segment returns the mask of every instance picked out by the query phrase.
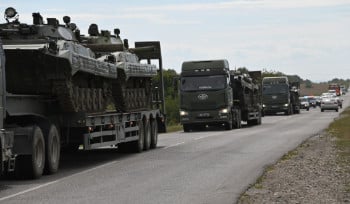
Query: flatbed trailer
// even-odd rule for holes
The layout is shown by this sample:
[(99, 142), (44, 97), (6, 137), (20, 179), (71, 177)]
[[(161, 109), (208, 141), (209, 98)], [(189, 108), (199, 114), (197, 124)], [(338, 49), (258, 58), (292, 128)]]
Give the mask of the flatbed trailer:
[[(38, 178), (43, 174), (52, 174), (58, 172), (61, 149), (66, 150), (73, 153), (79, 149), (88, 150), (96, 149), (104, 147), (117, 147), (118, 150), (125, 152), (140, 152), (155, 148), (157, 147), (158, 132), (165, 132), (165, 114), (163, 97), (153, 96), (153, 106), (150, 110), (145, 110), (125, 112), (108, 112), (90, 113), (84, 112), (64, 113), (59, 111), (57, 99), (48, 96), (12, 94), (6, 91), (5, 61), (5, 57), (0, 39), (0, 154), (0, 174), (13, 173), (20, 178)], [(159, 74), (162, 79), (162, 70), (161, 57), (159, 52)], [(153, 56), (144, 56), (146, 60), (154, 59)], [(161, 87), (162, 96), (164, 91)]]
[[(150, 148), (155, 148), (157, 144), (158, 132), (158, 123), (161, 123), (161, 114), (159, 110), (153, 110), (149, 111), (145, 111), (126, 113), (111, 113), (87, 115), (83, 114), (78, 119), (76, 123), (87, 130), (83, 132), (82, 149), (89, 150), (109, 146), (118, 146), (131, 142), (139, 142), (143, 143), (144, 140), (138, 141), (144, 137), (149, 137), (148, 139), (150, 143), (146, 150)], [(143, 132), (140, 138), (140, 127), (149, 125), (151, 127), (146, 129), (150, 132)], [(137, 152), (143, 151), (142, 147), (139, 148), (135, 146)]]

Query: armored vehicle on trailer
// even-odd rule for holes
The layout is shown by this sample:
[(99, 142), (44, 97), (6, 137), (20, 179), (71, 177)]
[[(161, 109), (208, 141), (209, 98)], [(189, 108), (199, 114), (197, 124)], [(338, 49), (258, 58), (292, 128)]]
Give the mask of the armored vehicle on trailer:
[(129, 48), (129, 44), (127, 39), (122, 40), (120, 36), (120, 30), (115, 28), (114, 35), (111, 35), (109, 31), (105, 30), (99, 31), (97, 24), (91, 24), (89, 28), (89, 36), (82, 38), (82, 42), (85, 46), (90, 48), (99, 57), (98, 60), (102, 62), (106, 62), (111, 63), (117, 67), (118, 80), (112, 80), (112, 94), (114, 101), (115, 108), (120, 111), (143, 110), (147, 110), (151, 108), (152, 103), (151, 92), (151, 83), (152, 77), (157, 76), (157, 70), (156, 66), (150, 64), (150, 62), (146, 63), (139, 62), (146, 56), (150, 54), (147, 53), (159, 52), (160, 49), (149, 43), (136, 42), (135, 48)]
[[(48, 19), (48, 23), (44, 24), (41, 16), (37, 13), (33, 13), (34, 21), (33, 25), (19, 23), (17, 12), (12, 8), (7, 8), (5, 14), (7, 23), (0, 25), (0, 39), (4, 39), (4, 46), (0, 43), (0, 129), (1, 167), (0, 172), (13, 172), (20, 177), (31, 178), (38, 178), (44, 173), (50, 174), (58, 172), (61, 148), (75, 153), (81, 147), (84, 151), (113, 145), (122, 151), (130, 151), (139, 152), (157, 147), (158, 132), (166, 132), (165, 123), (164, 94), (159, 94), (152, 88), (151, 77), (157, 73), (162, 80), (162, 65), (160, 45), (159, 41), (136, 42), (134, 50), (138, 52), (137, 56), (127, 52), (135, 60), (114, 60), (113, 55), (108, 53), (100, 56), (82, 43), (82, 39), (74, 24), (70, 23), (68, 17), (64, 17), (66, 25), (60, 25), (56, 20)], [(118, 95), (125, 98), (117, 99), (124, 101), (124, 108), (117, 104), (117, 110), (106, 110), (106, 105), (114, 102), (113, 95)], [(149, 63), (145, 67), (137, 64), (141, 60), (145, 60)], [(159, 68), (149, 64), (152, 60), (158, 60)], [(120, 74), (122, 85), (117, 88), (113, 87), (119, 79)], [(124, 87), (132, 89), (128, 95)], [(134, 78), (135, 80), (129, 83), (128, 79)]]
[[(70, 17), (63, 17), (65, 25), (60, 25), (58, 20), (54, 18), (47, 18), (47, 23), (45, 24), (42, 16), (38, 13), (33, 13), (33, 24), (26, 24), (19, 21), (18, 14), (14, 8), (7, 8), (5, 14), (7, 23), (0, 25), (0, 33), (6, 53), (7, 81), (7, 88), (9, 93), (20, 94), (49, 95), (57, 98), (60, 106), (60, 111), (67, 112), (76, 112), (83, 111), (96, 112), (105, 110), (107, 98), (108, 98), (112, 88), (112, 81), (117, 79), (117, 70), (116, 65), (96, 59), (94, 53), (88, 48), (79, 43), (77, 37), (81, 34), (74, 23), (70, 23)], [(21, 83), (17, 82), (21, 79)]]

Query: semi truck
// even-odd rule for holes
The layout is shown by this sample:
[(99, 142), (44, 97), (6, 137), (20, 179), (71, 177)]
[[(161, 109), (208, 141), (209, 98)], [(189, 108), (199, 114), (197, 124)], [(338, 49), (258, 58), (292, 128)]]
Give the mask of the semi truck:
[[(75, 25), (69, 22), (70, 17), (64, 17), (65, 25), (59, 25), (57, 19), (48, 19), (48, 23), (44, 24), (41, 15), (33, 12), (33, 25), (19, 23), (17, 11), (11, 7), (5, 10), (6, 23), (0, 25), (0, 102), (0, 122), (1, 174), (13, 173), (16, 177), (37, 179), (43, 174), (52, 174), (58, 172), (61, 150), (66, 150), (74, 154), (78, 149), (89, 150), (105, 147), (115, 147), (121, 151), (141, 152), (150, 149), (157, 148), (158, 132), (166, 132), (163, 85), (160, 91), (153, 88), (152, 77), (159, 74), (162, 79), (162, 70), (161, 49), (159, 41), (135, 42), (135, 48), (129, 49), (124, 46), (123, 42), (114, 40), (115, 44), (106, 46), (94, 45), (106, 52), (106, 56), (97, 56), (77, 39)], [(152, 60), (159, 60), (158, 68), (150, 64)], [(105, 35), (99, 34), (90, 37), (95, 38), (106, 37)], [(114, 47), (113, 53), (105, 47)], [(118, 38), (119, 36), (108, 36), (108, 38)], [(141, 61), (148, 61), (143, 65)]]
[(336, 96), (341, 96), (342, 94), (342, 90), (343, 90), (339, 84), (337, 83), (331, 83), (330, 85), (329, 83), (328, 89), (329, 91), (332, 90), (335, 92)]
[(262, 96), (263, 94), (263, 115), (274, 114), (281, 112), (285, 113), (285, 115), (296, 114), (300, 113), (300, 109), (299, 92), (300, 85), (298, 81), (293, 82), (289, 81), (287, 76), (282, 76), (278, 77), (264, 77), (262, 81), (263, 87)]
[(229, 69), (229, 63), (226, 59), (218, 60), (190, 61), (183, 62), (180, 78), (180, 120), (183, 126), (184, 133), (197, 129), (201, 129), (207, 126), (223, 126), (228, 130), (241, 127), (241, 122), (244, 121), (251, 125), (257, 125), (261, 124), (261, 81), (259, 84), (259, 76), (261, 80), (261, 72), (251, 72), (252, 75), (238, 73)]

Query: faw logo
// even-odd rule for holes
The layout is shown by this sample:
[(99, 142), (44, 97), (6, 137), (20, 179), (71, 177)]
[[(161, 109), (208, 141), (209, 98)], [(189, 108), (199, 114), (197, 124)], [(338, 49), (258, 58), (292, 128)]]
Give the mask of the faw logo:
[(206, 94), (200, 94), (197, 96), (199, 100), (207, 100), (208, 99), (208, 95)]

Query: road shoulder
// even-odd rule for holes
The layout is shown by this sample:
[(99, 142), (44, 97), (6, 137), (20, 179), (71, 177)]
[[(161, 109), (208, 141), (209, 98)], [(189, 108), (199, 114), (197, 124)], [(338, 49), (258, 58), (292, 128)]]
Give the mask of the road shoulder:
[(350, 203), (350, 162), (348, 157), (341, 156), (341, 150), (337, 149), (335, 143), (336, 138), (325, 132), (307, 140), (301, 145), (294, 150), (285, 155), (274, 165), (268, 166), (262, 176), (258, 179), (256, 183), (249, 188), (241, 196), (238, 203), (242, 204), (253, 203)]

